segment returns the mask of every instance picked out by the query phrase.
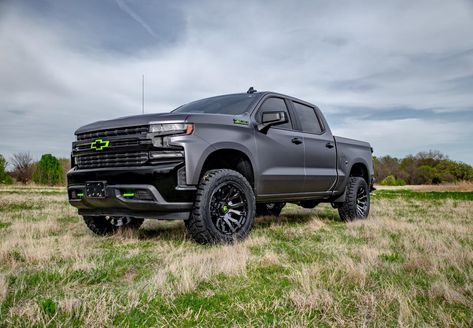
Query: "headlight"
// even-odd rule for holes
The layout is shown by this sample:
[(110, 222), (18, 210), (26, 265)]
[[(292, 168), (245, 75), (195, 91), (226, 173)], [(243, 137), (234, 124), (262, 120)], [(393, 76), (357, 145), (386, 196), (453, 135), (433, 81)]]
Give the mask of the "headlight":
[(151, 124), (150, 127), (150, 132), (159, 135), (179, 134), (182, 133), (188, 134), (192, 134), (193, 130), (193, 124), (189, 123), (166, 123), (162, 124)]

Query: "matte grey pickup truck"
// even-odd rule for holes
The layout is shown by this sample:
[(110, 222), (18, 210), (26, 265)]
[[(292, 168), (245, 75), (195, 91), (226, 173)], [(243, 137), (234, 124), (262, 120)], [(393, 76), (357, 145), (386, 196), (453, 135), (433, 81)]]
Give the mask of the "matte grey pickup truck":
[(181, 106), (169, 113), (139, 115), (97, 122), (81, 127), (75, 132), (77, 139), (72, 145), (71, 169), (68, 173), (68, 195), (70, 204), (76, 207), (90, 229), (97, 234), (104, 235), (113, 233), (122, 227), (138, 228), (145, 219), (183, 219), (191, 238), (200, 243), (224, 243), (244, 238), (250, 231), (257, 215), (278, 215), (287, 202), (295, 203), (305, 208), (312, 208), (323, 201), (338, 209), (341, 219), (348, 220), (368, 217), (373, 178), (372, 147), (365, 142), (333, 136), (326, 120), (317, 106), (289, 96), (272, 92), (257, 92), (251, 87), (247, 92), (213, 97), (192, 102)]

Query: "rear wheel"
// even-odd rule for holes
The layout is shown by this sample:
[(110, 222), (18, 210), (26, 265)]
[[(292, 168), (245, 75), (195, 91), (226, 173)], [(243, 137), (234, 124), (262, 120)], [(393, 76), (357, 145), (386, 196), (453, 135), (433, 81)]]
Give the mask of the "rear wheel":
[(276, 202), (278, 203), (260, 203), (256, 205), (256, 216), (279, 216), (286, 203), (280, 202)]
[(214, 169), (206, 172), (202, 178), (199, 185), (193, 210), (188, 220), (184, 222), (191, 237), (196, 241), (200, 243), (226, 243), (245, 238), (248, 234), (253, 226), (255, 214), (255, 197), (252, 188), (244, 176), (235, 171), (227, 169)]
[(136, 218), (125, 216), (84, 216), (83, 218), (88, 228), (96, 234), (99, 235), (108, 235), (113, 234), (122, 228), (138, 229), (144, 221), (144, 219)]
[(370, 207), (370, 197), (368, 185), (364, 179), (360, 177), (350, 177), (349, 180), (346, 191), (346, 196), (345, 201), (338, 209), (339, 214), (341, 219), (347, 221), (359, 218), (363, 219), (367, 218), (369, 213)]

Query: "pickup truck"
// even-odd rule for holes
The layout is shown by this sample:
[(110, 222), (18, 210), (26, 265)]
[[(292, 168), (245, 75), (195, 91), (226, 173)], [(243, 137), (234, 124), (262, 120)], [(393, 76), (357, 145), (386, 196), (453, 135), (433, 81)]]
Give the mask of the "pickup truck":
[(183, 219), (191, 238), (200, 243), (227, 243), (247, 237), (258, 215), (279, 215), (286, 203), (291, 202), (306, 208), (313, 208), (320, 203), (330, 203), (337, 208), (342, 221), (367, 217), (370, 209), (370, 195), (373, 185), (372, 149), (370, 143), (334, 136), (319, 107), (305, 101), (274, 92), (258, 92), (251, 87), (247, 92), (206, 98), (185, 104), (171, 112), (132, 116), (97, 122), (81, 127), (75, 132), (76, 138), (72, 145), (71, 170), (67, 173), (69, 203), (75, 206), (89, 228), (98, 235), (111, 234), (124, 227), (138, 229), (145, 219)]

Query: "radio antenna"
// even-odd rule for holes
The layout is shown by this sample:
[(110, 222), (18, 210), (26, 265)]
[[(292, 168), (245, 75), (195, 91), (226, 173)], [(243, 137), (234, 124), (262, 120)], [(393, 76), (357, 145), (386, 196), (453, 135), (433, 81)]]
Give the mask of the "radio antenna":
[(142, 76), (142, 114), (144, 114), (144, 73)]

